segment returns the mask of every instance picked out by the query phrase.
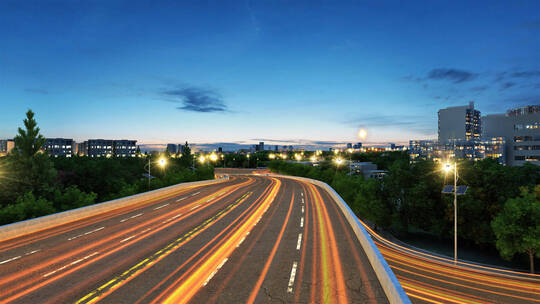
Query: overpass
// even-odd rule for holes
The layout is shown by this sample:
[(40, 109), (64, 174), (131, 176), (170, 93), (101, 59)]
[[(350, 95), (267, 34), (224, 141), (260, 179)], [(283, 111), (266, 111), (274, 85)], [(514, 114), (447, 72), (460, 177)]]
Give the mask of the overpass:
[(121, 199), (0, 227), (0, 303), (162, 303), (410, 303), (408, 298), (366, 231), (337, 194), (325, 184), (305, 179), (274, 176), (232, 175), (227, 179), (182, 184)]

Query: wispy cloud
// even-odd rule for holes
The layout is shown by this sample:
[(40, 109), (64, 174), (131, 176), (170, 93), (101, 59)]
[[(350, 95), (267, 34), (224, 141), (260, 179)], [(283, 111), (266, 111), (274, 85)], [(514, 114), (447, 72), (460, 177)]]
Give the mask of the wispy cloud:
[(516, 84), (515, 82), (507, 81), (509, 82), (504, 82), (501, 86), (499, 90), (506, 90), (515, 86)]
[(531, 78), (540, 77), (540, 70), (530, 70), (526, 71), (521, 71), (510, 73), (511, 77), (518, 78)]
[(49, 93), (49, 91), (44, 89), (34, 88), (27, 88), (23, 90), (26, 92), (35, 94), (48, 95)]
[(169, 101), (180, 103), (182, 103), (182, 106), (177, 107), (177, 109), (187, 111), (203, 113), (218, 112), (227, 112), (228, 109), (223, 100), (223, 97), (215, 89), (190, 86), (181, 88), (165, 90), (163, 94), (169, 97)]
[(427, 75), (425, 79), (432, 80), (442, 80), (449, 81), (455, 83), (460, 83), (470, 81), (476, 78), (478, 74), (463, 70), (450, 68), (437, 68), (431, 70)]
[(481, 85), (483, 86), (479, 86), (471, 87), (470, 90), (474, 92), (479, 92), (487, 90), (490, 87), (486, 85)]

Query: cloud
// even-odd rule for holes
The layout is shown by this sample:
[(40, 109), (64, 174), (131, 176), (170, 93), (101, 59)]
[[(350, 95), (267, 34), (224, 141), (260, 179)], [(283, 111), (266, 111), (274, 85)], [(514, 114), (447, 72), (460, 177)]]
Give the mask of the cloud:
[(481, 85), (483, 86), (479, 86), (471, 87), (470, 90), (474, 92), (479, 92), (487, 90), (490, 87), (486, 85)]
[(426, 79), (431, 80), (443, 80), (450, 81), (454, 83), (460, 83), (473, 80), (479, 75), (468, 71), (456, 69), (441, 68), (431, 69), (426, 78)]
[(34, 88), (27, 88), (23, 90), (26, 92), (35, 94), (48, 95), (49, 93), (49, 91), (44, 89)]
[(221, 95), (215, 90), (208, 88), (203, 88), (190, 86), (182, 88), (167, 90), (162, 93), (171, 98), (173, 102), (181, 103), (184, 104), (176, 109), (201, 113), (220, 112), (227, 112), (228, 110)]
[(435, 128), (432, 121), (421, 115), (415, 116), (416, 115), (404, 116), (376, 115), (363, 114), (365, 115), (360, 115), (352, 119), (345, 120), (344, 123), (355, 127), (362, 126), (370, 128), (373, 127), (383, 128), (400, 129), (400, 130), (405, 129), (425, 135), (431, 135), (435, 130)]
[(510, 75), (515, 78), (529, 78), (540, 77), (540, 70), (528, 70), (530, 71), (526, 71), (514, 72), (510, 74)]
[(506, 82), (502, 84), (500, 88), (501, 91), (504, 90), (508, 89), (515, 86), (517, 84), (514, 82)]

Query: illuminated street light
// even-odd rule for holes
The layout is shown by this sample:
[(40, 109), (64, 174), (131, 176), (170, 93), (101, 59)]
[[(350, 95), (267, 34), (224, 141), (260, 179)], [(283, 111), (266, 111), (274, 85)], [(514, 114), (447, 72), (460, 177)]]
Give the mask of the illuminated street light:
[(276, 157), (276, 155), (272, 153), (270, 153), (269, 156), (270, 159), (275, 159)]
[(217, 161), (218, 157), (215, 153), (212, 153), (209, 157), (212, 162), (213, 162)]
[(301, 155), (297, 153), (295, 153), (295, 158), (297, 161), (301, 161), (302, 159), (302, 155)]
[(458, 263), (457, 262), (457, 197), (458, 193), (457, 184), (457, 162), (453, 161), (455, 162), (453, 164), (449, 163), (445, 163), (442, 168), (445, 173), (446, 174), (452, 171), (453, 169), (454, 175), (454, 185), (453, 189), (454, 197), (454, 264)]
[(339, 165), (343, 164), (344, 160), (342, 158), (338, 157), (339, 158), (335, 158), (334, 161), (337, 165), (337, 166), (341, 166)]
[(198, 159), (201, 164), (205, 162), (205, 158), (206, 159), (204, 155), (201, 154)]
[(316, 162), (317, 161), (317, 157), (314, 155), (313, 156), (312, 155), (310, 159), (312, 162)]
[(162, 159), (159, 159), (158, 163), (160, 167), (164, 168), (166, 166), (167, 162), (165, 158), (160, 158)]

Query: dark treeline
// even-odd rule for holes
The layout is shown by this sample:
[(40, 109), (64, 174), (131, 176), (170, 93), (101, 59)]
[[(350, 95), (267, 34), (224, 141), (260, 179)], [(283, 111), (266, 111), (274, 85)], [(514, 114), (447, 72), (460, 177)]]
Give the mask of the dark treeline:
[[(285, 174), (308, 177), (326, 182), (336, 190), (360, 218), (399, 237), (414, 232), (421, 231), (445, 239), (453, 238), (453, 196), (440, 193), (444, 184), (453, 184), (453, 174), (446, 176), (441, 169), (441, 165), (430, 161), (422, 161), (410, 164), (406, 153), (394, 152), (390, 153), (376, 153), (362, 156), (357, 154), (356, 159), (373, 161), (389, 172), (382, 180), (374, 179), (365, 179), (361, 176), (349, 176), (347, 165), (337, 168), (328, 161), (316, 167), (279, 161), (271, 162), (269, 166), (273, 171)], [(503, 258), (510, 259), (517, 253), (530, 259), (532, 270), (534, 255), (540, 258), (540, 185), (540, 167), (528, 164), (520, 167), (503, 166), (490, 158), (476, 162), (464, 161), (458, 163), (459, 183), (469, 186), (467, 194), (458, 197), (458, 225), (460, 242), (465, 242), (480, 249), (491, 250), (496, 247)]]
[[(143, 156), (134, 158), (92, 158), (86, 157), (52, 158), (40, 150), (43, 145), (43, 138), (39, 133), (39, 129), (30, 110), (24, 122), (25, 126), (15, 138), (15, 147), (8, 156), (0, 158), (0, 226), (14, 222), (80, 207), (179, 183), (214, 178), (213, 166), (196, 164), (189, 149), (185, 149), (185, 153), (177, 158), (170, 158), (166, 155)], [(151, 178), (150, 185), (144, 175), (149, 160), (151, 164)], [(158, 166), (159, 157), (167, 157), (167, 166)], [(191, 168), (194, 163), (197, 168)]]

